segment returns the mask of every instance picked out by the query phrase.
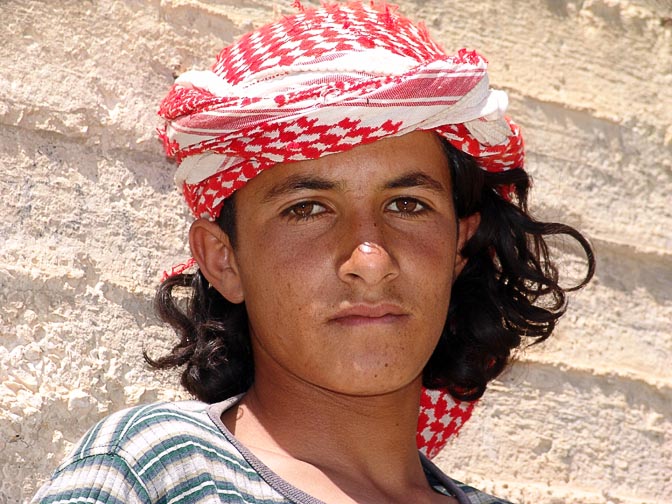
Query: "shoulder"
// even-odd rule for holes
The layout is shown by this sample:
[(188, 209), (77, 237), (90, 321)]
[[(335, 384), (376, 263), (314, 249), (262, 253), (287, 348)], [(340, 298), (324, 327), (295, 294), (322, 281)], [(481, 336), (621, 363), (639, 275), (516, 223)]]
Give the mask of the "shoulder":
[(201, 438), (212, 441), (219, 440), (219, 432), (207, 416), (207, 404), (197, 401), (183, 401), (172, 403), (156, 403), (129, 408), (110, 415), (99, 422), (84, 435), (61, 465), (57, 471), (73, 462), (89, 457), (104, 454), (115, 454), (132, 463), (137, 463), (147, 454), (161, 449), (167, 439), (183, 438), (186, 443), (188, 439)]
[(420, 458), (431, 485), (436, 488), (437, 486), (442, 487), (451, 494), (457, 495), (460, 503), (468, 501), (469, 504), (514, 504), (506, 500), (487, 494), (447, 476), (441, 469), (421, 453)]
[(472, 487), (462, 483), (456, 480), (453, 480), (457, 486), (461, 489), (469, 500), (470, 504), (514, 504), (512, 502), (485, 493)]
[[(113, 414), (102, 420), (86, 433), (36, 496), (34, 502), (46, 503), (53, 502), (155, 502), (165, 499), (186, 499), (190, 502), (216, 501), (233, 502), (255, 502), (249, 497), (266, 492), (258, 475), (220, 431), (208, 415), (209, 404), (194, 401), (171, 403), (157, 403), (130, 408)], [(233, 487), (232, 481), (247, 484), (245, 488)]]

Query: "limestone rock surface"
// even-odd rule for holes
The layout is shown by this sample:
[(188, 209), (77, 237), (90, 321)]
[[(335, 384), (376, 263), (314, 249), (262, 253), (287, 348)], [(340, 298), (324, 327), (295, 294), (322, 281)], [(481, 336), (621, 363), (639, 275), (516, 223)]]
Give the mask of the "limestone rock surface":
[[(492, 85), (509, 91), (512, 114), (525, 130), (529, 169), (535, 180), (532, 203), (540, 217), (576, 225), (591, 238), (599, 258), (595, 282), (570, 299), (570, 309), (551, 341), (520, 354), (518, 362), (490, 388), (462, 432), (440, 455), (437, 462), (451, 475), (516, 502), (532, 504), (672, 504), (672, 2), (668, 0), (487, 0), (476, 2), (449, 0), (400, 0), (401, 11), (424, 22), (446, 49), (475, 48), (490, 60)], [(166, 161), (155, 133), (157, 104), (181, 71), (208, 68), (219, 49), (244, 32), (293, 9), (290, 2), (222, 0), (2, 0), (0, 43), (0, 245), (0, 504), (27, 502), (77, 439), (97, 420), (113, 411), (142, 402), (185, 397), (174, 374), (151, 373), (142, 361), (143, 349), (154, 355), (171, 347), (174, 336), (152, 315), (151, 298), (163, 270), (188, 257), (186, 238), (190, 218), (172, 181), (175, 166)], [(570, 250), (566, 268), (581, 268), (581, 256)]]

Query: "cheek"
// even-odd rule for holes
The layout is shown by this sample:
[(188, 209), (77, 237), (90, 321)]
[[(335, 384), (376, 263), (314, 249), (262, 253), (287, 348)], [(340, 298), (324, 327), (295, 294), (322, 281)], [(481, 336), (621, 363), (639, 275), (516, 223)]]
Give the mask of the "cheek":
[(315, 310), (314, 303), (320, 293), (326, 289), (329, 276), (329, 261), (322, 251), (318, 250), (319, 243), (299, 240), (287, 235), (278, 238), (271, 233), (266, 233), (263, 242), (253, 244), (246, 250), (258, 250), (256, 255), (242, 255), (239, 264), (246, 305), (251, 322), (256, 320), (272, 327), (284, 326), (289, 319), (293, 325), (300, 324), (304, 317), (310, 317)]
[(410, 239), (401, 240), (398, 247), (398, 256), (403, 262), (402, 267), (413, 277), (430, 279), (429, 285), (423, 285), (428, 294), (435, 295), (436, 289), (444, 291), (452, 286), (456, 255), (455, 235), (453, 231), (454, 226), (448, 226), (437, 225), (417, 234)]
[(252, 268), (263, 273), (281, 287), (307, 282), (313, 283), (322, 277), (326, 276), (330, 260), (337, 251), (338, 244), (333, 238), (334, 232), (326, 226), (322, 229), (316, 226), (308, 225), (303, 229), (292, 226), (278, 225), (271, 225), (260, 228), (257, 239), (247, 249), (256, 251), (256, 255), (246, 256), (246, 270)]

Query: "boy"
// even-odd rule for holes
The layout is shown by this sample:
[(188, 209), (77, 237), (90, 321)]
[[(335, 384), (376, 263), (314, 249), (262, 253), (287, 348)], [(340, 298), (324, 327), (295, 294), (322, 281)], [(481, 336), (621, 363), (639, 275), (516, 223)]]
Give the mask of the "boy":
[[(539, 342), (549, 336), (565, 307), (565, 296), (543, 238), (561, 232), (577, 239), (588, 255), (589, 270), (581, 286), (591, 278), (594, 264), (590, 247), (581, 234), (566, 225), (537, 222), (527, 214), (528, 177), (523, 170), (523, 149), (519, 129), (505, 117), (506, 95), (488, 88), (485, 60), (466, 50), (449, 57), (420, 29), (388, 7), (353, 4), (305, 11), (262, 28), (224, 49), (210, 72), (188, 72), (179, 78), (160, 108), (167, 125), (162, 135), (167, 151), (179, 164), (176, 179), (197, 219), (188, 233), (196, 270), (178, 269), (162, 283), (155, 301), (161, 317), (176, 329), (181, 339), (170, 354), (149, 362), (157, 368), (184, 366), (181, 383), (202, 402), (148, 405), (114, 414), (91, 430), (37, 496), (38, 502), (260, 502), (335, 503), (422, 502), (497, 503), (502, 501), (450, 480), (416, 449), (432, 454), (444, 443), (451, 417), (460, 417), (459, 401), (474, 401), (504, 368), (512, 351), (527, 337)], [(437, 397), (457, 399), (457, 407), (438, 415)], [(172, 291), (188, 289), (187, 307)]]

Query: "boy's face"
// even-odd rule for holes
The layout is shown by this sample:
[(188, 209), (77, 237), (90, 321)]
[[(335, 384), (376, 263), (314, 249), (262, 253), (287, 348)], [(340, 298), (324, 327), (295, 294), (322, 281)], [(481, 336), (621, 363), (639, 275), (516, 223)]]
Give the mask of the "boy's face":
[(431, 132), (415, 132), (404, 136), (387, 139), (315, 160), (276, 165), (249, 182), (236, 196), (238, 241), (232, 255), (249, 317), (256, 371), (272, 378), (288, 378), (336, 392), (357, 395), (371, 395), (395, 391), (418, 378), (434, 349), (446, 319), (457, 257), (458, 231), (453, 205), (449, 167), (438, 138)]

